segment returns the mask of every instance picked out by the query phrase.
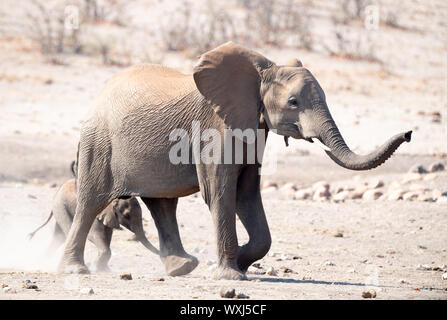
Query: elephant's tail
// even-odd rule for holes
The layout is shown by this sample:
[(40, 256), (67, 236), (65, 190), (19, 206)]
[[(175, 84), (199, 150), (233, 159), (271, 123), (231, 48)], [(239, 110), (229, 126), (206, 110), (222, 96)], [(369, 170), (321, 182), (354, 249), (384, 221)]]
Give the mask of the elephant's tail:
[(31, 240), (37, 231), (38, 231), (46, 225), (51, 219), (53, 215), (53, 211), (52, 210), (48, 218), (45, 222), (46, 223), (44, 223), (34, 231), (33, 232), (28, 234), (28, 240)]

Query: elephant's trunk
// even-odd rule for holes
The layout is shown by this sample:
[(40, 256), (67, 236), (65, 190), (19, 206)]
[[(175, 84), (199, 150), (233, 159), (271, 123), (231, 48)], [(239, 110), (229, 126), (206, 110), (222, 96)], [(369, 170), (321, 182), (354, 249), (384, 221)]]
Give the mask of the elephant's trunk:
[(136, 236), (138, 241), (142, 243), (147, 249), (156, 254), (159, 255), (160, 253), (158, 249), (154, 247), (146, 237), (144, 231), (143, 227), (141, 226), (142, 227), (137, 227), (135, 231), (134, 232)]
[(412, 130), (410, 131), (396, 135), (386, 142), (376, 150), (366, 155), (357, 155), (348, 148), (326, 106), (325, 111), (324, 119), (320, 132), (319, 137), (325, 146), (326, 145), (330, 150), (325, 151), (334, 162), (343, 167), (352, 170), (366, 170), (375, 168), (384, 163), (404, 141), (410, 142)]

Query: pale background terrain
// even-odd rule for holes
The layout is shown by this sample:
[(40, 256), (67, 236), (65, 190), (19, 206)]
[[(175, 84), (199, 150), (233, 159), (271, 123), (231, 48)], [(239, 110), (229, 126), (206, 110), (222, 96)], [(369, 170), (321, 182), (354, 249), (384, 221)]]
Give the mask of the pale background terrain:
[[(219, 287), (231, 287), (255, 299), (361, 299), (361, 292), (374, 287), (378, 299), (447, 299), (447, 280), (441, 280), (447, 265), (447, 193), (447, 170), (423, 174), (406, 174), (415, 165), (447, 164), (447, 4), (443, 1), (304, 1), (294, 0), (274, 1), (193, 1), (51, 1), (7, 0), (0, 3), (0, 282), (7, 285), (17, 293), (0, 293), (0, 299), (122, 298), (127, 299), (219, 299)], [(213, 227), (208, 209), (198, 194), (180, 199), (178, 217), (184, 246), (188, 252), (197, 256), (201, 263), (189, 276), (176, 278), (166, 277), (161, 262), (139, 244), (129, 240), (131, 233), (116, 230), (112, 243), (113, 256), (109, 265), (114, 273), (77, 276), (58, 275), (54, 272), (60, 251), (50, 258), (41, 256), (50, 238), (53, 221), (29, 243), (25, 235), (45, 220), (51, 209), (51, 201), (58, 187), (70, 177), (69, 165), (75, 156), (81, 121), (94, 98), (110, 77), (126, 67), (139, 62), (158, 63), (190, 73), (200, 54), (230, 39), (256, 50), (279, 64), (297, 56), (315, 76), (324, 90), (332, 114), (349, 146), (358, 153), (367, 153), (398, 132), (413, 130), (412, 143), (402, 145), (394, 156), (378, 169), (366, 172), (354, 172), (338, 167), (317, 147), (304, 141), (289, 140), (290, 146), (286, 149), (282, 137), (271, 135), (267, 144), (267, 161), (276, 161), (276, 172), (264, 177), (264, 203), (273, 241), (269, 255), (259, 262), (264, 271), (273, 266), (278, 275), (248, 274), (250, 282), (211, 281), (213, 264), (216, 259)], [(330, 196), (299, 200), (297, 194), (324, 179), (329, 185)], [(72, 5), (79, 9), (79, 29), (73, 31), (64, 27), (66, 5)], [(367, 5), (374, 5), (379, 13), (378, 29), (365, 24)], [(148, 210), (143, 208), (149, 240), (157, 244), (157, 234)], [(351, 199), (354, 192), (364, 194), (369, 188), (382, 195), (377, 200)], [(22, 289), (24, 280), (35, 281), (41, 291)], [(96, 255), (96, 249), (89, 244), (86, 251), (87, 263)], [(119, 280), (120, 272), (132, 272), (134, 281)], [(96, 293), (90, 296), (80, 295), (80, 288), (91, 287)], [(346, 200), (335, 201), (341, 188), (346, 191)], [(240, 243), (248, 239), (238, 222)], [(409, 200), (390, 200), (394, 191)], [(284, 273), (282, 267), (290, 268), (293, 273)], [(154, 281), (161, 276), (166, 281)]]

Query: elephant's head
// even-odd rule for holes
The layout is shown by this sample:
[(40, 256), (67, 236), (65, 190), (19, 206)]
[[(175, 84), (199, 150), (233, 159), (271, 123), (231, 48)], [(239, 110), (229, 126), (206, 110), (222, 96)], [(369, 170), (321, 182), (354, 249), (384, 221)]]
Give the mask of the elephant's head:
[(411, 131), (396, 135), (372, 153), (363, 156), (353, 153), (346, 144), (339, 131), (329, 111), (326, 101), (324, 92), (310, 71), (303, 67), (300, 61), (296, 59), (291, 60), (287, 65), (277, 65), (261, 55), (253, 51), (231, 42), (218, 47), (204, 54), (194, 69), (194, 79), (199, 91), (211, 104), (215, 111), (224, 121), (227, 127), (234, 129), (258, 129), (259, 121), (262, 112), (269, 129), (274, 129), (278, 134), (317, 143), (324, 148), (331, 159), (341, 166), (353, 170), (365, 170), (374, 168), (384, 163), (399, 146), (404, 141), (410, 142), (411, 136)]
[(110, 205), (114, 208), (111, 210), (106, 210), (97, 218), (105, 225), (112, 228), (117, 228), (121, 225), (136, 235), (136, 240), (140, 241), (145, 247), (155, 254), (159, 254), (159, 252), (146, 238), (142, 222), (142, 211), (137, 199), (133, 197), (129, 199), (114, 199)]

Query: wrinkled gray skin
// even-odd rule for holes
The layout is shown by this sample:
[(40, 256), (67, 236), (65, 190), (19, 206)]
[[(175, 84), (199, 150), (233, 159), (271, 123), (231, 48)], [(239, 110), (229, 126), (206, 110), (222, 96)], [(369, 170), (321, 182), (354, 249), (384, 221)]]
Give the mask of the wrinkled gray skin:
[[(89, 272), (84, 264), (83, 255), (87, 233), (95, 218), (112, 199), (131, 195), (140, 196), (151, 212), (159, 234), (161, 258), (169, 275), (182, 275), (191, 272), (198, 264), (197, 259), (185, 252), (181, 242), (176, 217), (177, 198), (200, 191), (212, 215), (216, 236), (218, 264), (214, 277), (218, 279), (244, 279), (248, 266), (265, 255), (270, 248), (271, 239), (260, 195), (259, 163), (227, 164), (172, 164), (169, 160), (169, 149), (178, 142), (168, 138), (173, 129), (180, 128), (191, 134), (192, 120), (199, 120), (201, 131), (212, 127), (222, 134), (225, 128), (255, 129), (259, 128), (276, 129), (278, 134), (299, 139), (317, 138), (332, 150), (327, 152), (330, 158), (343, 167), (354, 170), (364, 170), (376, 167), (384, 162), (402, 142), (410, 140), (410, 132), (393, 137), (377, 150), (366, 156), (355, 155), (346, 145), (335, 124), (327, 107), (324, 93), (314, 76), (296, 60), (285, 66), (277, 65), (255, 52), (230, 42), (203, 54), (192, 75), (184, 75), (172, 69), (154, 65), (139, 65), (123, 71), (109, 81), (83, 123), (79, 148), (78, 177), (78, 204), (76, 214), (59, 267), (61, 272)], [(242, 246), (238, 245), (236, 230), (236, 213), (248, 232), (249, 241)]]
[[(113, 201), (102, 211), (94, 222), (88, 235), (88, 239), (97, 247), (99, 251), (97, 259), (95, 263), (97, 271), (108, 271), (108, 262), (111, 256), (110, 244), (113, 232), (113, 229), (119, 229), (121, 225), (134, 233), (136, 240), (141, 242), (147, 249), (154, 253), (159, 254), (159, 252), (147, 239), (144, 233), (142, 222), (142, 211), (137, 199), (131, 198), (126, 200), (122, 199)], [(77, 202), (75, 184), (75, 180), (71, 179), (63, 184), (54, 197), (52, 209), (49, 217), (45, 223), (29, 235), (30, 240), (34, 234), (48, 223), (53, 216), (56, 221), (53, 237), (51, 244), (47, 251), (50, 255), (64, 242), (72, 224)]]

